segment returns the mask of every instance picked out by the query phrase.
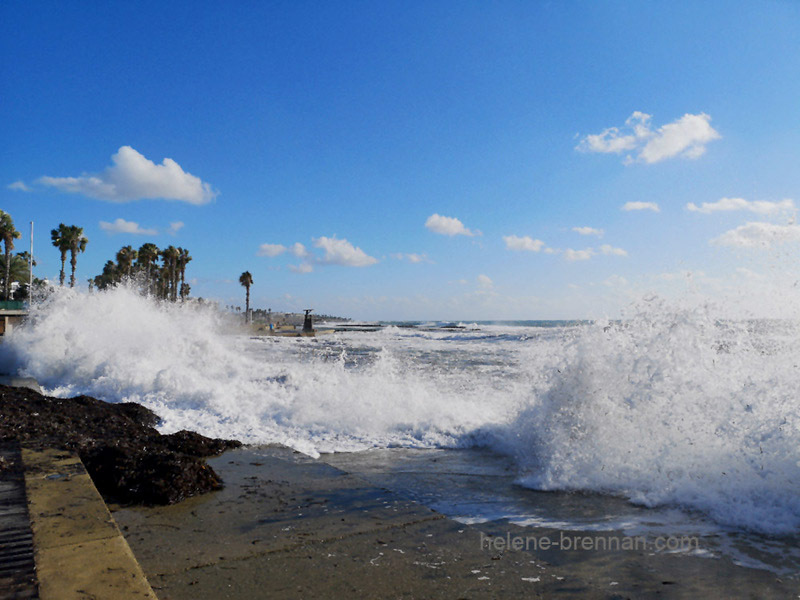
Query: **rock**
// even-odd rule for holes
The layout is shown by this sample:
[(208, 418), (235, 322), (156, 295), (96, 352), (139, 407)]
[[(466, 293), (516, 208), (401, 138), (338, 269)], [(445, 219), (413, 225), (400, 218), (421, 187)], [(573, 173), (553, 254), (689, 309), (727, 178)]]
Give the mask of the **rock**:
[(208, 438), (193, 432), (185, 431), (163, 436), (153, 427), (160, 421), (157, 415), (143, 406), (133, 403), (107, 403), (87, 396), (65, 399), (44, 396), (30, 389), (0, 386), (0, 441), (16, 440), (30, 447), (54, 447), (77, 452), (98, 489), (106, 500), (124, 504), (171, 504), (192, 496), (222, 488), (222, 480), (202, 459), (242, 445), (239, 441)]

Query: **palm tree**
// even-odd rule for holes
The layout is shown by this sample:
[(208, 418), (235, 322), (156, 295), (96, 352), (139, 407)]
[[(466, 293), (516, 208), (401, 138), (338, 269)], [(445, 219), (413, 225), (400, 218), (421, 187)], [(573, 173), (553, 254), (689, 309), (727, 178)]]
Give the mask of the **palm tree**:
[(104, 265), (103, 272), (92, 280), (95, 287), (99, 290), (107, 289), (114, 286), (119, 280), (119, 272), (118, 265), (109, 259)]
[(77, 262), (77, 256), (78, 252), (84, 252), (88, 243), (88, 239), (83, 234), (83, 228), (73, 225), (68, 227), (66, 239), (71, 256), (71, 269), (70, 286), (72, 289), (75, 285), (75, 274)]
[[(5, 281), (9, 281), (9, 291), (11, 286), (15, 282), (22, 284), (28, 284), (30, 275), (28, 259), (29, 255), (27, 252), (21, 252), (11, 256), (10, 265), (7, 263), (5, 255), (0, 255), (0, 271), (3, 275), (3, 288), (5, 291), (6, 285)], [(21, 290), (18, 289), (15, 295), (19, 294)]]
[(11, 252), (14, 247), (14, 240), (19, 238), (21, 234), (16, 230), (12, 219), (10, 215), (0, 209), (0, 235), (5, 247), (5, 274), (3, 290), (5, 300), (10, 300), (10, 286)]
[(51, 238), (53, 246), (59, 249), (61, 256), (60, 287), (64, 285), (65, 275), (65, 268), (66, 256), (70, 249), (68, 240), (70, 228), (64, 224), (60, 223), (58, 229), (51, 230)]
[(165, 265), (160, 267), (159, 266), (157, 277), (158, 277), (157, 282), (158, 291), (157, 296), (162, 299), (168, 299), (169, 297), (170, 268)]
[(190, 287), (185, 282), (185, 273), (187, 264), (192, 260), (188, 250), (178, 247), (178, 266), (180, 273), (180, 297), (182, 301), (188, 296)]
[(116, 255), (116, 258), (120, 273), (129, 279), (131, 276), (133, 262), (137, 257), (137, 251), (133, 249), (130, 245), (120, 248)]
[(153, 293), (155, 287), (153, 279), (153, 268), (156, 264), (160, 254), (160, 250), (155, 244), (149, 243), (145, 243), (138, 249), (136, 266), (137, 270), (144, 270), (146, 283), (149, 293)]
[(246, 306), (245, 319), (247, 323), (249, 320), (249, 311), (250, 291), (250, 287), (253, 283), (253, 278), (249, 271), (244, 271), (241, 275), (239, 279), (240, 284), (246, 288)]
[(178, 271), (177, 266), (179, 255), (178, 249), (173, 246), (170, 246), (161, 252), (166, 270), (166, 283), (165, 298), (174, 301), (177, 299), (177, 283)]

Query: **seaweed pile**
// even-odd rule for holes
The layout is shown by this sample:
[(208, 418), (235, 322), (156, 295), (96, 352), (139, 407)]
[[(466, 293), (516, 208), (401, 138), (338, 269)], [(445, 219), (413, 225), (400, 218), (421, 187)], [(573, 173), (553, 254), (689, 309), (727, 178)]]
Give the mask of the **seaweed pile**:
[(44, 396), (30, 389), (0, 386), (0, 442), (16, 440), (25, 447), (34, 448), (55, 447), (78, 454), (97, 488), (106, 500), (123, 504), (159, 505), (176, 503), (186, 498), (222, 488), (223, 481), (203, 459), (240, 446), (240, 442), (234, 440), (212, 439), (186, 430), (164, 436), (154, 428), (160, 418), (149, 409), (134, 403), (108, 403), (84, 395), (67, 399)]

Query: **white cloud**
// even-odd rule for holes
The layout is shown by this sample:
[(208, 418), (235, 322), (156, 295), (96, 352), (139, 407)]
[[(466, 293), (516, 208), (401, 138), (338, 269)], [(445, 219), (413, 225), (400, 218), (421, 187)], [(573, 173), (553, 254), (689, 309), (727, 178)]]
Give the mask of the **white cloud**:
[(620, 154), (624, 152), (632, 152), (625, 159), (625, 163), (640, 162), (651, 164), (679, 156), (694, 159), (705, 153), (707, 143), (722, 137), (710, 124), (711, 117), (705, 113), (684, 115), (678, 119), (654, 130), (651, 125), (651, 115), (636, 110), (627, 120), (623, 128), (611, 127), (598, 134), (588, 135), (582, 138), (576, 149), (583, 152)]
[(406, 260), (412, 264), (427, 263), (431, 263), (434, 262), (430, 260), (425, 253), (420, 254), (414, 253), (395, 253), (390, 255), (397, 260)]
[(304, 274), (309, 273), (313, 271), (313, 266), (306, 262), (304, 262), (299, 265), (289, 265), (290, 271), (300, 274)]
[(651, 131), (649, 123), (651, 116), (636, 110), (625, 122), (625, 126), (629, 129), (629, 133), (621, 136), (619, 127), (609, 127), (599, 134), (591, 134), (584, 137), (576, 148), (580, 151), (599, 153), (613, 153), (617, 154), (633, 149), (650, 135)]
[(286, 252), (287, 248), (280, 244), (273, 244), (265, 243), (260, 245), (257, 254), (258, 256), (275, 257), (280, 255)]
[(590, 259), (591, 257), (595, 255), (595, 251), (591, 248), (588, 248), (584, 250), (577, 250), (569, 249), (565, 250), (565, 259), (569, 261), (581, 261)]
[(581, 235), (588, 236), (593, 235), (601, 238), (604, 234), (604, 230), (590, 227), (573, 227), (572, 231), (579, 233)]
[(629, 254), (624, 249), (612, 247), (611, 245), (605, 244), (600, 246), (600, 250), (602, 254), (607, 255), (626, 256)]
[(302, 243), (297, 242), (290, 248), (290, 252), (295, 256), (299, 258), (304, 258), (308, 256), (308, 251)]
[(766, 215), (773, 214), (785, 211), (795, 211), (795, 205), (792, 199), (786, 199), (779, 202), (761, 201), (750, 201), (740, 198), (721, 198), (719, 201), (710, 203), (704, 202), (699, 206), (693, 203), (688, 203), (686, 207), (688, 211), (710, 214), (714, 212), (741, 211), (749, 211), (761, 215)]
[(28, 192), (31, 191), (31, 188), (21, 180), (18, 180), (6, 186), (9, 190)]
[(158, 232), (154, 229), (142, 229), (137, 222), (127, 221), (121, 218), (118, 218), (112, 223), (101, 221), (99, 223), (100, 228), (110, 234), (125, 233), (139, 235), (156, 235)]
[(437, 214), (433, 214), (426, 220), (425, 227), (434, 232), (439, 234), (451, 236), (460, 235), (473, 236), (477, 233), (466, 228), (458, 218), (442, 216)]
[(324, 257), (316, 261), (321, 264), (328, 264), (358, 267), (364, 267), (372, 265), (379, 261), (375, 258), (370, 256), (365, 253), (359, 248), (354, 246), (345, 239), (329, 238), (324, 236), (314, 240), (314, 246), (323, 249), (325, 253)]
[(507, 249), (515, 251), (522, 251), (539, 252), (544, 248), (545, 244), (542, 240), (532, 238), (528, 236), (520, 237), (515, 235), (503, 236), (503, 239)]
[(800, 225), (793, 224), (785, 225), (779, 225), (762, 222), (751, 222), (728, 231), (710, 241), (711, 245), (728, 246), (744, 248), (768, 247), (774, 244), (800, 241)]
[(186, 172), (172, 159), (165, 157), (161, 165), (157, 165), (129, 146), (123, 146), (112, 157), (113, 165), (107, 168), (100, 174), (75, 177), (41, 177), (37, 183), (53, 187), (65, 192), (82, 194), (97, 199), (115, 202), (124, 202), (142, 199), (161, 199), (182, 201), (197, 205), (205, 204), (216, 198), (217, 192), (199, 178)]
[(177, 232), (183, 228), (185, 224), (184, 223), (180, 221), (175, 221), (177, 222), (171, 222), (170, 225), (168, 232), (173, 235), (177, 234)]
[(660, 209), (657, 203), (651, 202), (631, 201), (633, 202), (628, 202), (621, 207), (621, 210), (626, 211), (631, 211), (650, 210), (654, 212), (660, 212)]
[(480, 274), (476, 278), (478, 285), (481, 289), (488, 290), (493, 287), (493, 281), (488, 276), (484, 274)]

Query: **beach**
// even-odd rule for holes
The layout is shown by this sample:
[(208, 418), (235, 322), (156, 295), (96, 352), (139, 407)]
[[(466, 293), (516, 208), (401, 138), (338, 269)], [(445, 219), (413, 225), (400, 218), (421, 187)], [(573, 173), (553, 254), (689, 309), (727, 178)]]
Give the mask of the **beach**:
[(671, 598), (723, 597), (730, 598), (785, 598), (797, 593), (797, 582), (780, 578), (767, 571), (737, 566), (727, 559), (710, 559), (688, 554), (654, 552), (644, 549), (630, 551), (512, 549), (496, 540), (550, 539), (555, 541), (565, 534), (574, 539), (581, 532), (523, 528), (502, 521), (478, 525), (465, 525), (353, 475), (282, 447), (250, 447), (230, 451), (208, 462), (225, 479), (226, 489), (170, 506), (155, 508), (114, 508), (113, 515), (160, 599), (253, 598), (495, 598), (499, 597), (632, 598), (652, 597)]
[[(227, 451), (207, 461), (218, 482), (217, 489), (179, 500), (185, 492), (183, 479), (167, 481), (175, 490), (157, 497), (168, 505), (150, 506), (155, 496), (129, 495), (124, 506), (113, 502), (120, 495), (97, 478), (118, 527), (154, 592), (160, 599), (345, 597), (394, 598), (492, 598), (499, 597), (630, 598), (648, 597), (691, 598), (702, 596), (736, 598), (786, 598), (797, 589), (797, 580), (736, 564), (725, 556), (712, 558), (699, 547), (661, 548), (657, 537), (628, 535), (623, 531), (589, 531), (515, 525), (505, 518), (467, 525), (395, 491), (311, 457), (282, 446), (248, 446), (236, 448), (229, 442)], [(118, 406), (84, 398), (75, 401), (44, 397), (32, 391), (4, 387), (2, 409), (5, 441), (21, 440), (38, 457), (45, 446), (76, 449), (73, 428), (50, 422), (43, 432), (19, 421), (19, 409), (26, 406), (44, 412), (44, 403), (74, 407), (66, 411), (89, 422), (97, 411), (119, 412)], [(67, 526), (56, 524), (58, 548), (91, 537), (78, 513)], [(125, 449), (154, 442), (141, 436), (135, 420), (113, 427), (118, 444)], [(58, 576), (47, 571), (46, 589), (58, 588)], [(135, 471), (146, 471), (148, 465), (138, 462), (126, 476), (135, 481)], [(147, 416), (147, 410), (126, 405), (123, 412)], [(383, 468), (371, 471), (371, 477), (390, 474), (383, 456)], [(80, 461), (68, 471), (82, 472)], [(482, 486), (497, 485), (485, 476)], [(407, 467), (411, 458), (399, 461)], [(326, 457), (336, 463), (336, 455)]]

